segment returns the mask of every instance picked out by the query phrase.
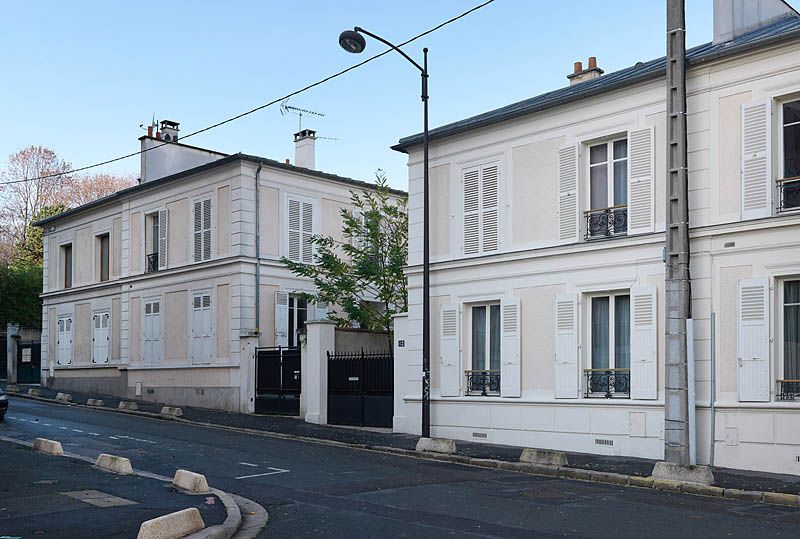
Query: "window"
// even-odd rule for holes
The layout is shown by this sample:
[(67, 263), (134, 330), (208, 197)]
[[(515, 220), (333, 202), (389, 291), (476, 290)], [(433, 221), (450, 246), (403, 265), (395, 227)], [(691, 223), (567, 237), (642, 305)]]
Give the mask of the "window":
[(287, 200), (287, 248), (288, 254), (287, 258), (292, 261), (308, 264), (313, 264), (313, 247), (312, 240), (314, 232), (313, 215), (314, 211), (314, 207), (311, 201), (290, 197)]
[(782, 114), (782, 158), (782, 176), (778, 183), (779, 187), (779, 211), (800, 208), (800, 100), (784, 103), (781, 110)]
[(194, 202), (194, 262), (202, 261), (210, 260), (211, 256), (211, 199), (202, 200)]
[(499, 191), (500, 173), (498, 163), (493, 163), (465, 169), (462, 174), (463, 206), (463, 253), (469, 255), (497, 251), (499, 247)]
[(92, 363), (108, 363), (109, 359), (109, 347), (110, 337), (109, 333), (110, 323), (110, 316), (109, 312), (101, 312), (93, 315), (93, 348)]
[(590, 368), (586, 370), (587, 396), (625, 396), (629, 395), (630, 372), (630, 296), (626, 294), (612, 294), (614, 295), (592, 297), (590, 303)]
[(478, 305), (471, 307), (471, 364), (472, 368), (467, 374), (467, 392), (474, 394), (500, 394), (500, 371), (501, 365), (500, 304), (491, 304), (489, 305)]
[(783, 380), (778, 380), (778, 400), (794, 400), (800, 396), (800, 280), (783, 281), (783, 317), (782, 322), (783, 328), (782, 335)]
[(166, 268), (167, 260), (167, 210), (161, 210), (145, 216), (145, 272), (150, 273)]
[(298, 345), (297, 338), (297, 331), (304, 328), (308, 317), (308, 311), (309, 305), (306, 299), (299, 296), (289, 295), (289, 301), (288, 324), (288, 346), (292, 347)]
[(61, 247), (62, 272), (64, 288), (71, 288), (73, 284), (72, 273), (73, 266), (72, 259), (72, 244), (68, 244)]
[(161, 357), (161, 333), (160, 300), (155, 299), (151, 300), (145, 300), (144, 304), (143, 349), (143, 360), (145, 364), (159, 364)]
[(627, 139), (622, 138), (590, 146), (589, 151), (589, 170), (590, 210), (586, 212), (587, 224), (587, 239), (617, 235), (627, 233), (627, 212), (628, 154)]
[(192, 355), (193, 363), (210, 363), (212, 354), (211, 340), (212, 342), (212, 321), (211, 298), (210, 293), (197, 293), (192, 295), (192, 328), (191, 332), (192, 342)]
[(106, 233), (98, 236), (96, 241), (97, 245), (99, 282), (109, 281), (109, 255), (110, 257), (109, 248), (109, 234)]
[(58, 319), (57, 326), (57, 356), (56, 360), (58, 365), (68, 365), (72, 363), (72, 317), (62, 317)]

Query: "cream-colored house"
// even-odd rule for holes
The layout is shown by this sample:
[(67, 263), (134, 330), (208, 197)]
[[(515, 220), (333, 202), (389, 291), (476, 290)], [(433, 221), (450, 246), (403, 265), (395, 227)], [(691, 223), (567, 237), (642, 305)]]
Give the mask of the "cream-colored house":
[[(662, 459), (664, 418), (664, 267), (666, 147), (665, 59), (660, 58), (605, 75), (591, 58), (587, 70), (578, 64), (567, 87), (431, 131), (431, 208), (432, 436), (592, 453)], [(698, 463), (800, 474), (800, 340), (800, 15), (781, 1), (715, 1), (715, 41), (688, 51), (688, 138), (694, 376), (696, 403), (696, 453)], [(420, 134), (402, 139), (395, 148), (409, 155), (409, 313), (398, 319), (394, 427), (396, 432), (420, 433), (422, 261), (422, 153)]]
[(44, 274), (42, 356), (43, 382), (59, 389), (120, 395), (154, 401), (246, 412), (254, 411), (254, 352), (257, 347), (296, 345), (297, 332), (307, 320), (326, 316), (326, 308), (305, 302), (298, 294), (314, 291), (312, 283), (289, 272), (280, 261), (281, 257), (312, 263), (311, 235), (320, 234), (341, 237), (341, 209), (349, 207), (350, 191), (375, 188), (369, 184), (314, 170), (314, 132), (307, 129), (296, 134), (296, 165), (243, 154), (227, 155), (179, 143), (177, 123), (163, 121), (159, 132), (142, 137), (141, 177), (139, 185), (39, 222), (44, 232)]

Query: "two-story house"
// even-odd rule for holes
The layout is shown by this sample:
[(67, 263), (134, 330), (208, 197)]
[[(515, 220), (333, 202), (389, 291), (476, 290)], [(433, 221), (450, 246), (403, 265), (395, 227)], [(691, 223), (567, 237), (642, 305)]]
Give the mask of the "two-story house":
[(288, 271), (279, 259), (283, 256), (295, 261), (313, 263), (312, 235), (321, 234), (341, 238), (341, 209), (350, 207), (350, 191), (374, 189), (370, 184), (315, 170), (314, 155), (315, 132), (307, 129), (295, 134), (296, 154), (294, 164), (241, 154), (228, 155), (179, 143), (178, 123), (164, 121), (157, 132), (141, 137), (141, 178), (138, 185), (36, 223), (44, 230), (44, 290), (43, 295), (42, 378), (47, 385), (62, 389), (245, 412), (254, 412), (255, 380), (254, 351), (261, 346), (296, 346), (297, 332), (307, 320), (326, 316), (326, 306), (310, 304), (301, 295), (313, 291), (313, 283)]
[[(432, 436), (610, 455), (664, 458), (664, 389), (666, 113), (665, 58), (640, 63), (606, 75), (591, 57), (587, 69), (577, 62), (566, 87), (432, 130), (430, 181)], [(697, 458), (699, 463), (800, 474), (800, 318), (800, 15), (781, 1), (716, 0), (714, 42), (687, 50), (689, 196), (693, 335)], [(422, 136), (403, 138), (393, 149), (409, 154), (409, 313), (399, 326), (404, 347), (398, 349), (394, 428), (397, 432), (420, 433), (422, 301)]]

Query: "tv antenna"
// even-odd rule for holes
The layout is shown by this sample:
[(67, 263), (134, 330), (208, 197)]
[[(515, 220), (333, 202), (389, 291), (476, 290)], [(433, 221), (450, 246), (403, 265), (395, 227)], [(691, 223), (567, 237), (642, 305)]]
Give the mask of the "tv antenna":
[(287, 103), (288, 100), (284, 100), (280, 106), (280, 111), (283, 116), (287, 114), (293, 114), (299, 116), (298, 131), (302, 131), (302, 119), (304, 115), (311, 115), (315, 116), (324, 117), (326, 114), (318, 112), (289, 105)]

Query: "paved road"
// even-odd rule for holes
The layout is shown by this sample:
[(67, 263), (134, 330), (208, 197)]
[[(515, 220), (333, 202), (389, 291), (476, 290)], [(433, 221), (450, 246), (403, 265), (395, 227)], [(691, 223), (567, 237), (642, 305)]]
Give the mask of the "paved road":
[(101, 451), (127, 456), (137, 468), (169, 476), (180, 466), (206, 474), (213, 486), (253, 499), (266, 507), (271, 517), (264, 537), (412, 537), (416, 539), (455, 536), (488, 537), (643, 537), (797, 537), (800, 524), (800, 509), (615, 486), (524, 475), (503, 471), (412, 459), (366, 451), (233, 432), (86, 409), (13, 399), (5, 425), (0, 423), (0, 435), (29, 440), (39, 435), (61, 440), (65, 450), (93, 457)]

